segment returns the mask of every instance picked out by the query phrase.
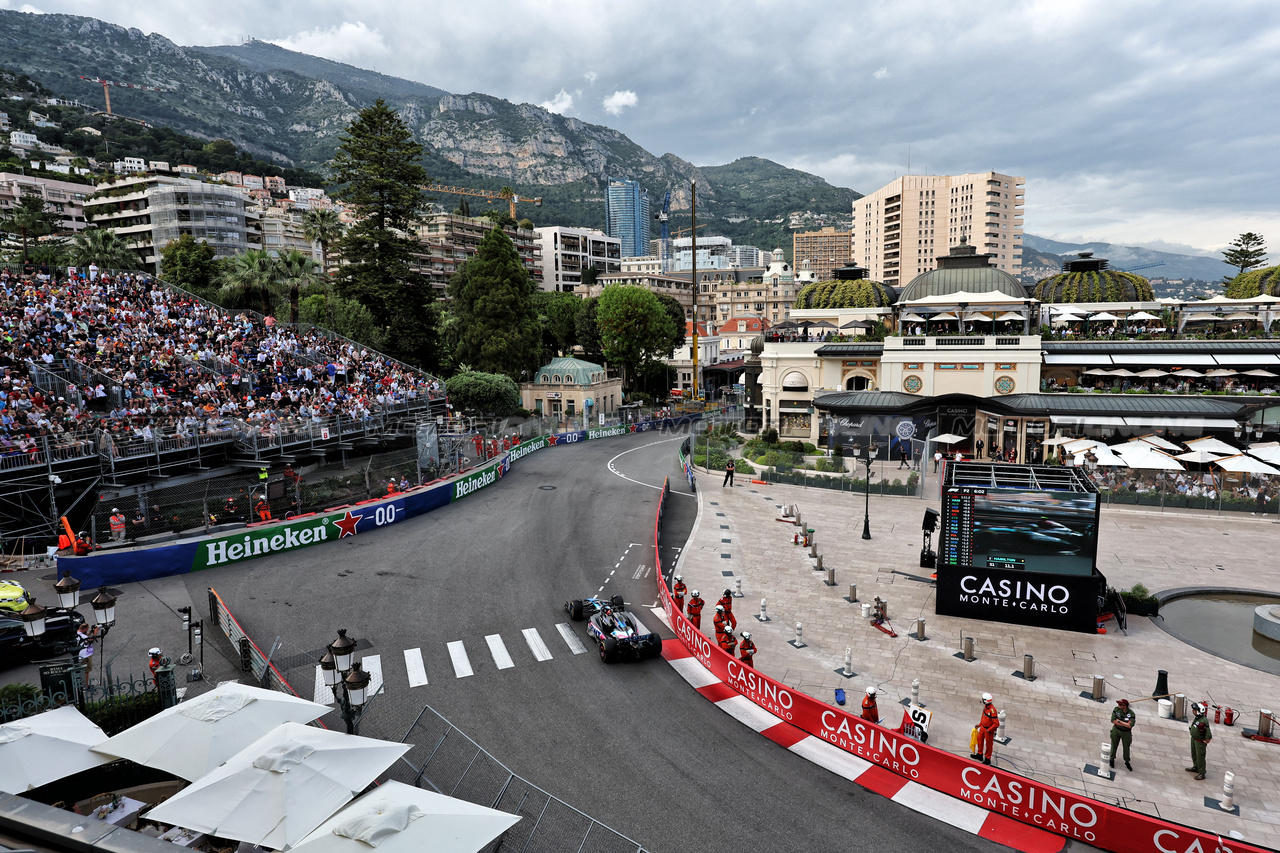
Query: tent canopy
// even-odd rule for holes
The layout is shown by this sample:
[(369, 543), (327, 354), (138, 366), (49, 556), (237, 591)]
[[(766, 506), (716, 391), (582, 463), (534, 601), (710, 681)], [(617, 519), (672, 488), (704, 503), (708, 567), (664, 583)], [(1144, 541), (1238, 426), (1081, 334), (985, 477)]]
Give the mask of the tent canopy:
[(114, 760), (92, 752), (89, 747), (106, 739), (105, 733), (73, 706), (65, 706), (0, 725), (0, 792), (17, 794)]
[(1227, 471), (1233, 472), (1275, 475), (1280, 473), (1280, 469), (1271, 466), (1251, 456), (1243, 454), (1236, 455), (1215, 460), (1213, 464)]

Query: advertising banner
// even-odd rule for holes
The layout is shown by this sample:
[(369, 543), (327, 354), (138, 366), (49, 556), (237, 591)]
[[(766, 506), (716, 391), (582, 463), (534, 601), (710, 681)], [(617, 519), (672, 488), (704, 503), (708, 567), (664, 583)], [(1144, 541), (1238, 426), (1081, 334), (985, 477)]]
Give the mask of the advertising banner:
[(1089, 577), (986, 568), (958, 568), (939, 565), (937, 569), (936, 614), (1089, 633), (1097, 633), (1098, 594), (1105, 587), (1105, 578), (1099, 574)]
[(453, 489), (452, 502), (459, 500), (466, 496), (495, 483), (509, 470), (511, 458), (508, 454), (488, 464), (484, 467), (465, 474), (452, 482)]

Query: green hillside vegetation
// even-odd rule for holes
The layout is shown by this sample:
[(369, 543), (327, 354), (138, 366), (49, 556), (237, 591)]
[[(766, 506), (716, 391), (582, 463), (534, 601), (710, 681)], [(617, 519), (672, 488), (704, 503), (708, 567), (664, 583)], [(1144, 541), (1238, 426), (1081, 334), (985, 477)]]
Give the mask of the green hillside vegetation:
[(1266, 268), (1253, 270), (1238, 276), (1227, 283), (1225, 296), (1234, 299), (1247, 299), (1260, 295), (1280, 296), (1280, 265)]
[(855, 280), (853, 281), (829, 281), (817, 282), (804, 286), (797, 295), (795, 308), (800, 309), (818, 308), (825, 309), (883, 307), (893, 304), (896, 298), (893, 289), (879, 282), (868, 280)]
[(1034, 298), (1043, 302), (1061, 303), (1153, 301), (1155, 297), (1150, 283), (1143, 277), (1134, 273), (1110, 270), (1079, 272), (1065, 272), (1041, 280), (1035, 285)]

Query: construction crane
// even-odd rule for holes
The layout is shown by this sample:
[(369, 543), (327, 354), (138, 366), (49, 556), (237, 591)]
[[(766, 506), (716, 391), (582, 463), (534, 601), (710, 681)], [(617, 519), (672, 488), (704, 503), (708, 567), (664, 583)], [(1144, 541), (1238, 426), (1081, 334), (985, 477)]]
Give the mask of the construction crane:
[(140, 85), (117, 81), (112, 81), (96, 77), (81, 76), (78, 78), (89, 82), (101, 84), (103, 89), (106, 107), (106, 115), (113, 115), (109, 91), (109, 87), (116, 87), (159, 92), (171, 92), (171, 89)]
[(654, 216), (660, 224), (660, 242), (661, 268), (664, 273), (670, 271), (670, 256), (671, 258), (669, 223), (669, 215), (671, 194), (668, 189), (664, 197), (661, 211)]
[[(684, 228), (672, 232), (672, 237), (679, 238), (683, 234), (692, 232), (695, 228)], [(701, 224), (696, 226), (696, 229), (700, 229), (706, 227), (706, 224)]]
[(543, 199), (539, 197), (521, 197), (508, 188), (496, 191), (481, 190), (448, 186), (431, 185), (424, 188), (428, 191), (480, 197), (492, 200), (503, 200), (508, 201), (511, 219), (515, 219), (516, 207), (517, 202), (531, 202), (538, 207), (542, 206)]

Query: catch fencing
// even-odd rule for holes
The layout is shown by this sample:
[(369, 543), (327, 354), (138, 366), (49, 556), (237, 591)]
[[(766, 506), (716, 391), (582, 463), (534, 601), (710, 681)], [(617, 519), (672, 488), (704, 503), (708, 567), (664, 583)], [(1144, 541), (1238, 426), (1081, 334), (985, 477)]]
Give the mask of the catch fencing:
[(388, 772), (388, 778), (518, 816), (524, 818), (483, 849), (480, 853), (494, 853), (501, 850), (517, 850), (532, 853), (574, 851), (581, 853), (644, 853), (642, 845), (594, 819), (514, 773), (431, 707), (426, 705), (401, 740), (412, 747)]
[(275, 690), (295, 696), (299, 695), (288, 682), (270, 657), (247, 634), (221, 598), (213, 588), (208, 588), (208, 603), (210, 619), (230, 642), (238, 655), (240, 670), (246, 673), (252, 673), (262, 688)]

